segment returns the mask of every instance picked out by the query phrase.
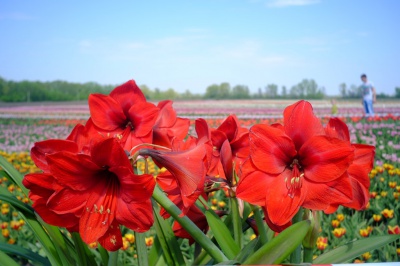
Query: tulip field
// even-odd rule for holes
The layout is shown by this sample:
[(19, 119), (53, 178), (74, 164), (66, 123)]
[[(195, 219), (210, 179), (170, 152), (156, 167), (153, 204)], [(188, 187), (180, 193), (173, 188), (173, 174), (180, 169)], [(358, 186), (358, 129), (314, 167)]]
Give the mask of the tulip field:
[[(400, 101), (391, 100), (379, 102), (375, 105), (376, 116), (367, 118), (363, 116), (361, 102), (355, 101), (338, 101), (338, 113), (334, 115), (343, 120), (349, 128), (351, 142), (373, 145), (376, 149), (374, 166), (369, 175), (371, 183), (370, 188), (370, 199), (365, 211), (357, 211), (340, 206), (334, 214), (321, 214), (321, 227), (319, 231), (319, 237), (315, 239), (314, 256), (320, 255), (341, 245), (358, 239), (391, 234), (400, 234)], [(22, 174), (41, 172), (30, 158), (30, 150), (36, 142), (48, 139), (65, 139), (77, 123), (85, 123), (90, 114), (86, 103), (45, 103), (47, 104), (14, 105), (8, 104), (0, 105), (0, 154)], [(225, 101), (194, 101), (174, 102), (174, 107), (178, 116), (191, 119), (191, 129), (196, 118), (204, 118), (210, 127), (215, 128), (230, 114), (236, 114), (242, 126), (248, 128), (257, 123), (282, 123), (282, 111), (286, 106), (295, 102), (295, 100), (239, 100)], [(0, 201), (1, 210), (0, 219), (1, 229), (0, 242), (18, 246), (44, 256), (43, 249), (19, 212), (4, 201)], [(398, 241), (370, 251), (349, 262), (400, 262), (400, 242)], [(122, 228), (123, 248), (119, 252), (119, 265), (132, 265), (137, 264), (134, 233), (130, 230)], [(23, 203), (31, 204), (30, 199), (23, 194), (20, 188), (8, 180), (4, 171), (0, 170), (0, 191), (7, 190)], [(222, 190), (210, 193), (209, 204), (213, 210), (228, 211), (229, 201)], [(325, 124), (331, 116), (331, 103), (327, 100), (311, 100), (315, 113)], [(186, 261), (194, 263), (196, 250), (186, 239), (179, 242)], [(150, 229), (146, 234), (145, 240), (149, 254), (156, 254), (160, 244), (155, 242), (154, 230)], [(161, 171), (155, 164), (150, 164), (148, 168), (151, 174), (156, 175)], [(23, 265), (29, 265), (26, 259), (12, 254), (13, 259)], [(247, 242), (255, 237), (255, 233), (250, 229), (244, 238)], [(98, 247), (95, 241), (88, 246), (94, 250)]]

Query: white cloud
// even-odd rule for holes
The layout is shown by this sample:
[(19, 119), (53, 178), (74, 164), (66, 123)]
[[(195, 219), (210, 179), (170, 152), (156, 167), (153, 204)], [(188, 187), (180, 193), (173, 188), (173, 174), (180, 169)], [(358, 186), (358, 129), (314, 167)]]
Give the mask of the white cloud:
[(281, 7), (298, 6), (302, 6), (316, 4), (320, 2), (320, 0), (270, 0), (272, 1), (268, 1), (267, 6), (270, 7)]

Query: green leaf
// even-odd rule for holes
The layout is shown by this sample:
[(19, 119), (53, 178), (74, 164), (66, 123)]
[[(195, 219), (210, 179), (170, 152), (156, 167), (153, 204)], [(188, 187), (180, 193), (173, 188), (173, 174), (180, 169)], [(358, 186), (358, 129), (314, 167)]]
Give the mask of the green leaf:
[(372, 236), (367, 238), (354, 241), (336, 248), (321, 255), (314, 260), (312, 264), (322, 264), (343, 263), (353, 259), (362, 254), (368, 252), (395, 241), (400, 238), (400, 235), (387, 235), (383, 236)]
[(3, 264), (9, 266), (19, 266), (21, 265), (16, 262), (10, 257), (5, 253), (0, 250), (0, 257)]
[(147, 247), (145, 243), (145, 234), (143, 233), (134, 232), (135, 240), (136, 251), (137, 253), (139, 265), (143, 266), (147, 266), (148, 264)]
[(285, 259), (299, 246), (306, 235), (310, 227), (310, 220), (304, 220), (293, 225), (282, 231), (279, 235), (263, 246), (252, 255), (242, 263), (247, 265), (254, 264), (279, 264)]
[(109, 261), (109, 254), (107, 250), (99, 244), (98, 243), (98, 248), (97, 248), (100, 255), (102, 261), (102, 265), (107, 265)]
[(48, 235), (51, 239), (56, 249), (57, 253), (60, 257), (60, 258), (62, 265), (65, 265), (76, 264), (77, 258), (76, 252), (74, 247), (68, 238), (63, 234), (61, 232), (59, 227), (53, 226), (46, 223), (39, 217), (37, 217), (37, 220), (41, 223)]
[(94, 257), (90, 250), (88, 249), (87, 244), (83, 242), (78, 232), (73, 232), (72, 234), (72, 238), (75, 244), (75, 248), (77, 255), (78, 261), (77, 261), (79, 265), (98, 265), (95, 261)]
[(2, 186), (0, 186), (0, 200), (6, 201), (7, 202), (13, 206), (14, 208), (23, 213), (26, 215), (34, 217), (35, 216), (34, 211), (34, 209), (29, 205), (25, 204), (19, 200), (5, 188)]
[(38, 240), (42, 245), (44, 251), (45, 251), (48, 258), (52, 266), (58, 265), (62, 265), (59, 255), (55, 246), (53, 242), (46, 231), (36, 217), (26, 216), (21, 212), (19, 212), (20, 216), (24, 219), (26, 223), (30, 228)]
[(12, 181), (19, 187), (20, 187), (23, 193), (27, 196), (28, 196), (28, 189), (25, 188), (22, 183), (23, 177), (7, 160), (4, 157), (0, 156), (0, 165), (3, 169), (8, 175), (11, 180)]
[(164, 193), (160, 188), (156, 186), (153, 192), (153, 197), (173, 218), (182, 225), (182, 226), (195, 240), (217, 263), (222, 262), (227, 260), (227, 258), (223, 252), (193, 223), (187, 216), (181, 216), (182, 212)]
[(245, 260), (257, 250), (261, 247), (261, 242), (260, 237), (259, 237), (250, 241), (240, 252), (235, 258), (235, 260), (241, 262)]
[(159, 215), (159, 208), (154, 201), (153, 207), (153, 211), (155, 218), (155, 227), (160, 244), (164, 252), (163, 254), (168, 265), (183, 265), (185, 264), (179, 244), (175, 236), (170, 223)]
[(149, 260), (149, 265), (156, 265), (160, 259), (164, 257), (162, 254), (163, 254), (163, 250), (160, 243), (158, 235), (158, 233), (157, 233), (154, 239), (154, 241), (152, 246), (148, 254)]
[[(17, 245), (12, 245), (5, 243), (1, 243), (0, 241), (0, 250), (4, 251), (6, 253), (10, 253), (24, 258), (30, 260), (36, 264), (37, 262), (41, 265), (50, 265), (50, 264), (49, 260), (43, 257), (38, 254), (31, 251), (23, 248)], [(2, 263), (4, 263), (3, 258), (2, 259)]]
[(214, 235), (214, 236), (223, 252), (224, 252), (228, 259), (232, 259), (239, 253), (240, 249), (240, 248), (232, 237), (231, 233), (222, 220), (211, 210), (206, 210), (205, 215), (208, 223)]

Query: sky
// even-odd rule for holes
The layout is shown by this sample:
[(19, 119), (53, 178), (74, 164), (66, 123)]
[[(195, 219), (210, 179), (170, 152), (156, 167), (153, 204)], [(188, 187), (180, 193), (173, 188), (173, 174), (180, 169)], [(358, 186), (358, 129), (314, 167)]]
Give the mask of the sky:
[(0, 77), (7, 80), (19, 81), (24, 80), (83, 82), (118, 85), (132, 79), (151, 88), (167, 89), (172, 88), (179, 92), (205, 93), (207, 86), (224, 82), (234, 85), (247, 85), (253, 93), (272, 83), (289, 88), (305, 79), (314, 79), (320, 87), (324, 87), (328, 95), (339, 95), (339, 84), (345, 82), (347, 86), (360, 84), (360, 74), (366, 73), (375, 86), (378, 93), (394, 94), (395, 87), (400, 87), (400, 0), (252, 0), (120, 1), (45, 1), (0, 0)]

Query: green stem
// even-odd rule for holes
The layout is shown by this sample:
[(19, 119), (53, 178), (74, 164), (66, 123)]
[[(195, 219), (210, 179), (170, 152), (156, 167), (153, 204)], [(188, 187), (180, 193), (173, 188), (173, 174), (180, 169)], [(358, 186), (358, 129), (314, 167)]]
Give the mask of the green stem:
[[(290, 262), (293, 263), (297, 264), (301, 263), (301, 245), (299, 245), (293, 252), (290, 257)], [(293, 218), (292, 220), (292, 224), (294, 224), (301, 221), (302, 219), (303, 208), (302, 210), (301, 206), (299, 210), (297, 213)]]
[(311, 248), (304, 248), (304, 262), (307, 263), (312, 263), (313, 259), (313, 249)]
[(168, 198), (158, 187), (155, 187), (153, 194), (153, 198), (178, 222), (179, 222), (184, 229), (192, 236), (195, 241), (201, 245), (203, 249), (207, 251), (215, 260), (218, 263), (228, 260), (221, 250), (219, 250), (217, 246), (186, 216), (181, 216), (181, 212), (179, 208), (170, 200)]
[(232, 218), (234, 233), (234, 238), (239, 247), (242, 248), (243, 244), (242, 229), (242, 222), (240, 216), (239, 210), (238, 201), (236, 197), (230, 197), (231, 208), (232, 214)]
[(117, 266), (118, 264), (118, 249), (117, 251), (111, 252), (109, 252), (109, 257), (108, 264), (106, 265), (111, 266)]
[(267, 233), (262, 216), (261, 216), (259, 208), (257, 206), (251, 205), (251, 208), (253, 212), (256, 222), (261, 243), (263, 245), (268, 242), (268, 238)]
[(136, 249), (138, 258), (138, 264), (141, 266), (147, 266), (148, 264), (147, 248), (145, 242), (145, 237), (144, 233), (142, 233), (134, 232)]

